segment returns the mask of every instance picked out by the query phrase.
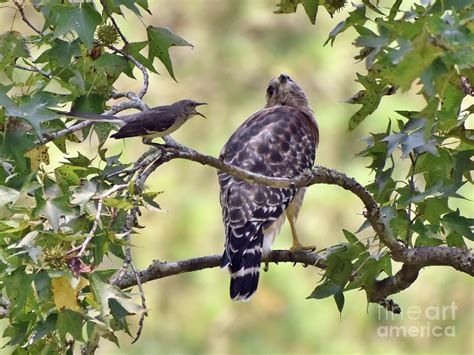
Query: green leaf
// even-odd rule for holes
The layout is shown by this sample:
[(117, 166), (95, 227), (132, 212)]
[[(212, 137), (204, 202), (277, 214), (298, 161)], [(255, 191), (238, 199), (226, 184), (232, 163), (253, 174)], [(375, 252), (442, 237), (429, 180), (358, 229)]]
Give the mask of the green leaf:
[(113, 124), (104, 122), (99, 122), (101, 123), (96, 123), (93, 128), (98, 138), (99, 143), (99, 147), (102, 147), (105, 142), (107, 139), (114, 126)]
[(448, 198), (428, 198), (423, 200), (419, 207), (423, 214), (423, 217), (431, 223), (435, 223), (435, 224), (439, 223), (441, 216), (447, 213), (452, 212), (448, 205)]
[(362, 104), (362, 107), (355, 113), (351, 117), (349, 121), (349, 131), (351, 131), (357, 127), (364, 119), (375, 111), (380, 104), (383, 93), (383, 87), (377, 83), (375, 79), (369, 76), (364, 76), (360, 74), (357, 74), (358, 80), (367, 90), (362, 91), (356, 99), (352, 98), (347, 101), (349, 103)]
[(449, 247), (466, 248), (467, 248), (466, 244), (463, 238), (459, 233), (453, 232), (454, 233), (450, 233), (446, 238), (447, 243)]
[(73, 30), (77, 33), (82, 42), (86, 44), (87, 48), (92, 48), (96, 28), (102, 21), (102, 17), (94, 8), (92, 4), (86, 2), (79, 5), (73, 5), (69, 4), (65, 5), (54, 5), (53, 10), (57, 16), (56, 26), (54, 31), (53, 38), (57, 38)]
[(47, 200), (44, 206), (40, 212), (42, 214), (47, 218), (49, 223), (54, 231), (57, 232), (59, 228), (60, 224), (60, 220), (61, 216), (63, 216), (67, 213), (60, 208), (53, 200)]
[(330, 42), (332, 47), (337, 35), (345, 31), (352, 26), (358, 25), (360, 26), (364, 25), (367, 19), (366, 14), (366, 7), (363, 5), (357, 5), (355, 10), (349, 13), (349, 15), (347, 19), (337, 24), (335, 28), (330, 32), (328, 38), (324, 44), (325, 45)]
[(54, 173), (58, 183), (63, 184), (68, 186), (71, 185), (79, 185), (81, 181), (79, 174), (85, 171), (85, 168), (71, 165), (63, 165), (55, 169)]
[(111, 313), (114, 319), (117, 323), (120, 329), (123, 329), (126, 333), (130, 335), (129, 329), (128, 328), (128, 324), (126, 320), (126, 317), (133, 314), (128, 311), (116, 300), (112, 298), (109, 301), (109, 305)]
[(41, 137), (42, 128), (41, 123), (43, 122), (57, 119), (57, 115), (51, 111), (47, 109), (48, 103), (43, 95), (26, 95), (18, 98), (18, 106), (11, 101), (6, 103), (5, 107), (8, 115), (15, 117), (23, 118), (25, 120), (34, 128), (36, 134)]
[[(36, 327), (34, 331), (28, 341), (28, 345), (30, 346), (36, 343), (43, 338), (51, 333), (56, 329), (57, 325), (57, 314), (55, 313), (50, 313), (46, 320), (39, 323)], [(44, 352), (48, 352), (47, 348), (46, 351)]]
[(302, 4), (307, 15), (313, 25), (315, 24), (319, 4), (319, 0), (281, 0), (279, 4), (277, 4), (278, 9), (273, 12), (276, 14), (285, 14), (297, 12), (296, 11), (298, 4)]
[(107, 206), (116, 208), (121, 209), (126, 209), (128, 210), (133, 208), (136, 207), (134, 204), (124, 198), (115, 198), (109, 197), (104, 199), (104, 204)]
[(423, 73), (423, 71), (431, 65), (435, 59), (443, 55), (443, 50), (434, 44), (429, 39), (429, 34), (425, 29), (411, 44), (413, 50), (405, 55), (402, 61), (394, 67), (390, 66), (383, 69), (382, 73), (392, 84), (400, 87), (403, 91), (407, 91), (411, 86), (412, 82)]
[(307, 15), (313, 25), (315, 25), (316, 21), (316, 17), (318, 12), (319, 0), (303, 0), (302, 4)]
[(79, 97), (75, 99), (71, 108), (71, 111), (75, 112), (96, 113), (101, 113), (105, 111), (105, 103), (107, 100), (107, 98), (101, 95), (97, 94), (90, 94), (88, 95), (84, 95)]
[(12, 272), (11, 274), (2, 276), (4, 286), (9, 300), (11, 304), (11, 313), (23, 313), (23, 308), (27, 303), (28, 299), (33, 298), (33, 291), (32, 286), (33, 276), (26, 273), (24, 268), (20, 268)]
[(154, 58), (149, 59), (144, 56), (140, 53), (148, 44), (147, 40), (142, 42), (134, 42), (126, 44), (124, 48), (124, 51), (129, 54), (148, 69), (154, 73), (157, 73), (156, 69), (154, 68), (153, 63)]
[(392, 6), (390, 10), (390, 12), (388, 18), (389, 21), (393, 21), (395, 18), (399, 10), (400, 6), (401, 5), (403, 0), (396, 0), (394, 4)]
[(146, 11), (151, 14), (148, 7), (148, 0), (106, 0), (103, 2), (107, 8), (109, 12), (117, 13), (118, 14), (123, 15), (123, 13), (119, 6), (123, 6), (135, 13), (138, 17), (141, 17), (140, 11), (136, 5), (140, 6)]
[(111, 308), (110, 307), (110, 300), (116, 300), (127, 312), (127, 314), (138, 314), (144, 311), (142, 307), (134, 302), (132, 298), (116, 287), (104, 281), (105, 275), (100, 271), (96, 271), (89, 274), (89, 281), (95, 298), (100, 304), (100, 311), (107, 325), (110, 323)]
[(465, 217), (460, 215), (459, 209), (455, 210), (457, 211), (447, 214), (441, 218), (441, 223), (446, 227), (453, 232), (456, 232), (463, 236), (464, 236), (473, 241), (474, 241), (474, 234), (473, 230), (474, 226), (474, 219)]
[(321, 299), (336, 295), (342, 292), (343, 288), (341, 285), (335, 283), (335, 282), (331, 280), (327, 280), (322, 283), (322, 284), (317, 286), (313, 291), (307, 298), (308, 299), (314, 298), (317, 299)]
[(343, 292), (339, 292), (339, 293), (334, 294), (334, 297), (333, 295), (336, 304), (340, 314), (341, 313), (342, 313), (344, 307), (345, 299)]
[(398, 146), (406, 136), (406, 134), (404, 133), (399, 133), (391, 135), (390, 135), (381, 140), (384, 141), (388, 143), (388, 146), (387, 155), (391, 155), (393, 152)]
[(43, 63), (48, 62), (54, 68), (58, 68), (58, 70), (63, 70), (63, 68), (68, 66), (73, 58), (81, 55), (80, 43), (80, 39), (78, 38), (70, 42), (61, 40), (57, 38), (51, 44), (51, 48), (43, 52), (35, 61), (37, 63)]
[(158, 58), (165, 66), (172, 78), (176, 80), (173, 70), (172, 63), (169, 54), (169, 48), (173, 46), (188, 46), (194, 48), (190, 43), (175, 34), (168, 29), (162, 27), (148, 26), (147, 31), (149, 43), (149, 60), (153, 61), (154, 58)]
[(353, 248), (354, 254), (356, 256), (357, 256), (366, 250), (366, 248), (362, 242), (352, 233), (344, 229), (343, 228), (343, 232), (346, 239), (350, 243), (352, 248)]
[[(26, 43), (26, 41), (19, 32), (15, 31), (8, 31), (0, 35), (0, 69), (4, 69), (9, 66), (14, 65), (18, 58), (28, 58), (30, 55)], [(11, 78), (11, 75), (8, 76)]]
[(162, 194), (159, 192), (148, 192), (142, 194), (142, 197), (145, 203), (152, 208), (156, 209), (161, 211), (162, 210), (160, 205), (154, 200), (159, 194)]
[(389, 254), (387, 253), (386, 252), (380, 259), (379, 257), (378, 263), (381, 270), (385, 272), (388, 276), (392, 276), (392, 260)]
[(92, 160), (83, 155), (79, 152), (78, 153), (77, 151), (78, 155), (77, 157), (67, 157), (66, 159), (73, 165), (81, 167), (89, 167), (92, 162)]
[(86, 205), (95, 194), (97, 190), (97, 184), (91, 181), (87, 181), (81, 186), (76, 190), (73, 192), (71, 200), (71, 204), (75, 205), (79, 205), (81, 209), (81, 214), (84, 209)]
[(440, 129), (447, 130), (451, 129), (457, 126), (458, 123), (457, 120), (461, 108), (461, 104), (465, 95), (461, 89), (459, 85), (454, 85), (448, 82), (443, 93), (444, 94), (441, 100), (441, 108), (438, 112), (438, 116), (440, 121)]
[(4, 186), (0, 186), (0, 206), (4, 206), (16, 200), (20, 194), (20, 192), (14, 189), (9, 188)]
[(122, 57), (114, 54), (107, 53), (103, 53), (94, 63), (93, 68), (95, 69), (99, 68), (103, 68), (107, 76), (107, 82), (112, 85), (118, 78), (122, 73), (126, 74), (130, 78), (134, 79), (132, 68), (130, 62), (126, 60)]
[(57, 323), (57, 328), (60, 338), (64, 341), (68, 333), (76, 340), (83, 342), (82, 329), (84, 322), (83, 316), (79, 313), (75, 311), (68, 309), (64, 309), (59, 312)]

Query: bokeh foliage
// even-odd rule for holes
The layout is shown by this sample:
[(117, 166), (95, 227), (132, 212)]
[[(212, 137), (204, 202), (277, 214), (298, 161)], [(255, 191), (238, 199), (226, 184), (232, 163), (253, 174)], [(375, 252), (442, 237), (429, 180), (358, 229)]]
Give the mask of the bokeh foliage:
[[(12, 30), (2, 33), (0, 45), (0, 65), (9, 81), (0, 90), (2, 133), (1, 203), (2, 207), (1, 254), (0, 263), (2, 294), (10, 300), (10, 323), (4, 334), (16, 352), (66, 351), (98, 334), (117, 343), (118, 330), (129, 332), (126, 317), (144, 311), (126, 295), (106, 283), (112, 271), (89, 271), (104, 264), (104, 257), (109, 254), (123, 260), (123, 228), (127, 214), (131, 209), (151, 204), (158, 193), (136, 194), (131, 184), (127, 192), (104, 200), (105, 206), (88, 252), (81, 258), (65, 257), (65, 253), (81, 243), (88, 236), (95, 220), (98, 196), (115, 185), (127, 183), (117, 178), (109, 179), (105, 176), (127, 166), (119, 154), (112, 154), (103, 147), (112, 128), (109, 124), (96, 125), (78, 135), (68, 135), (52, 142), (65, 154), (70, 153), (74, 143), (83, 142), (92, 136), (98, 140), (99, 149), (95, 161), (79, 152), (57, 163), (53, 172), (45, 166), (49, 161), (47, 146), (37, 142), (49, 133), (64, 128), (66, 123), (46, 108), (70, 104), (75, 111), (103, 112), (118, 79), (124, 75), (133, 79), (137, 73), (132, 63), (107, 47), (118, 43), (117, 34), (112, 31), (113, 39), (99, 33), (111, 27), (108, 14), (121, 14), (123, 8), (138, 16), (149, 8), (146, 1), (135, 2), (110, 0), (105, 2), (107, 9), (100, 11), (90, 4), (33, 1), (34, 9), (44, 18), (39, 33), (25, 34)], [(474, 82), (473, 5), (468, 1), (446, 1), (414, 6), (404, 11), (398, 10), (401, 1), (396, 1), (391, 9), (379, 8), (365, 0), (354, 9), (344, 8), (345, 19), (330, 32), (327, 44), (338, 46), (337, 36), (350, 28), (356, 31), (355, 47), (361, 48), (356, 60), (365, 60), (366, 69), (354, 75), (364, 88), (347, 101), (362, 106), (349, 120), (349, 129), (354, 129), (376, 110), (386, 95), (395, 95), (416, 85), (426, 106), (418, 111), (399, 111), (399, 116), (384, 123), (387, 128), (371, 134), (361, 155), (372, 160), (367, 169), (375, 171), (375, 180), (368, 187), (382, 206), (386, 219), (399, 239), (410, 245), (448, 245), (462, 247), (472, 238), (472, 220), (462, 211), (450, 209), (449, 201), (460, 196), (457, 189), (471, 182), (472, 132), (464, 126), (473, 108), (460, 109), (468, 89), (465, 84)], [(381, 272), (391, 275), (391, 260), (381, 244), (363, 243), (352, 232), (344, 231), (347, 242), (325, 249), (329, 265), (322, 282), (310, 296), (317, 298), (333, 296), (340, 311), (344, 307), (344, 292), (359, 287), (369, 288)], [(123, 44), (124, 50), (152, 72), (157, 72), (155, 59), (159, 59), (174, 79), (174, 73), (168, 50), (172, 46), (191, 46), (188, 42), (165, 28), (148, 25), (143, 39)], [(304, 1), (282, 1), (275, 11), (284, 13), (295, 11), (301, 2), (312, 23), (316, 21), (317, 9), (323, 6), (332, 16), (337, 10), (331, 1)], [(25, 72), (22, 67), (41, 68), (41, 72)]]

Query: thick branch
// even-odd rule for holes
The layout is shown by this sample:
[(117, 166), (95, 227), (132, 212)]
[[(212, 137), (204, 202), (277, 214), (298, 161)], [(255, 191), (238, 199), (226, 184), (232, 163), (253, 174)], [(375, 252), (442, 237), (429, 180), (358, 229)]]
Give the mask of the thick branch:
[(369, 292), (369, 301), (376, 303), (383, 302), (387, 297), (391, 295), (402, 291), (411, 286), (411, 285), (417, 278), (419, 274), (421, 267), (413, 265), (408, 264), (404, 264), (400, 270), (395, 275), (391, 276), (379, 281), (377, 281), (373, 290)]
[[(220, 266), (221, 259), (221, 255), (207, 256), (173, 262), (164, 262), (156, 260), (146, 269), (137, 273), (142, 283), (157, 279), (179, 274), (201, 270)], [(302, 263), (300, 264), (315, 266), (321, 268), (326, 268), (325, 259), (314, 253), (309, 253), (301, 252), (293, 253), (287, 250), (273, 250), (268, 258), (263, 258), (264, 263), (266, 261), (277, 263), (281, 262)], [(114, 284), (121, 289), (135, 286), (137, 282), (134, 274), (130, 272), (124, 275), (120, 280)]]
[[(466, 249), (447, 247), (425, 247), (407, 248), (395, 239), (377, 204), (370, 193), (355, 180), (335, 170), (317, 166), (298, 177), (290, 178), (273, 178), (249, 172), (226, 163), (220, 159), (210, 156), (204, 155), (168, 139), (165, 146), (160, 146), (158, 151), (149, 151), (142, 159), (150, 161), (142, 180), (143, 184), (151, 172), (163, 163), (175, 159), (182, 159), (194, 161), (217, 169), (245, 181), (279, 188), (289, 188), (304, 187), (321, 183), (338, 185), (358, 196), (363, 203), (366, 209), (365, 215), (380, 239), (390, 250), (394, 260), (404, 263), (401, 270), (394, 275), (376, 282), (374, 289), (368, 291), (369, 301), (379, 303), (385, 302), (384, 307), (399, 310), (398, 306), (392, 302), (386, 301), (388, 296), (408, 288), (416, 279), (422, 267), (438, 265), (450, 266), (474, 277), (474, 256)], [(220, 255), (214, 255), (175, 262), (166, 262), (156, 261), (145, 270), (139, 272), (138, 275), (142, 283), (164, 277), (220, 266)], [(312, 253), (293, 253), (283, 250), (273, 251), (268, 260), (272, 262), (295, 262), (325, 268), (325, 261), (322, 257)], [(128, 273), (115, 284), (123, 289), (137, 284), (136, 275), (132, 273)]]

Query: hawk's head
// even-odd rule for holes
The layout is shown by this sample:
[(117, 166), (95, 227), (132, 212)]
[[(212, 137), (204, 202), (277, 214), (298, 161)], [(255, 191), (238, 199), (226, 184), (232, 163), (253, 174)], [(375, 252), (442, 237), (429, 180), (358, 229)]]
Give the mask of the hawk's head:
[(268, 86), (266, 96), (267, 99), (266, 108), (278, 105), (283, 105), (296, 107), (301, 109), (305, 108), (309, 109), (309, 105), (305, 94), (301, 88), (286, 74), (281, 74), (281, 75), (271, 80)]

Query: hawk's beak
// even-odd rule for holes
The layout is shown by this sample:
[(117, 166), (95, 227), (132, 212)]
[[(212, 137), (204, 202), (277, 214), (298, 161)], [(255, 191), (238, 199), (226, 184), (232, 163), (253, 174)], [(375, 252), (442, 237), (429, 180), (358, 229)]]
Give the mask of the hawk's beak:
[(278, 79), (281, 84), (285, 84), (289, 79), (290, 81), (290, 77), (286, 74), (281, 74)]
[[(207, 119), (207, 117), (201, 113), (196, 110), (195, 111), (197, 115), (199, 115), (204, 118)], [(196, 106), (205, 105), (207, 105), (207, 103), (197, 103)]]

